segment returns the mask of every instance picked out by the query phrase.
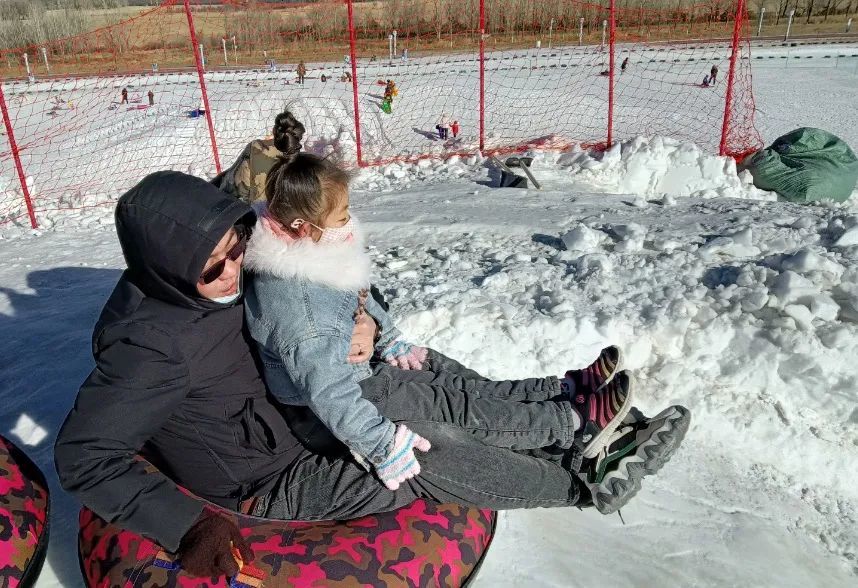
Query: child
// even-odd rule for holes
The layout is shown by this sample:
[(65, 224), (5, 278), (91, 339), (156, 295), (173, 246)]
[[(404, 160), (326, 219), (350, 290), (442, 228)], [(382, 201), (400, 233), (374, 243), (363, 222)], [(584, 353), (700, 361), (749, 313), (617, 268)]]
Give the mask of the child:
[(451, 125), (451, 128), (450, 126), (452, 132), (453, 138), (457, 138), (460, 128), (459, 124), (457, 120), (454, 120)]
[[(632, 382), (628, 373), (619, 371), (620, 353), (616, 347), (605, 348), (595, 363), (584, 370), (570, 370), (565, 376), (501, 382), (487, 380), (436, 352), (407, 342), (378, 303), (367, 292), (371, 262), (364, 249), (361, 230), (349, 211), (348, 174), (329, 160), (299, 150), (305, 128), (288, 111), (276, 116), (273, 144), (285, 155), (270, 171), (266, 183), (267, 204), (257, 207), (259, 220), (248, 246), (244, 264), (252, 271), (246, 298), (247, 324), (259, 347), (268, 385), (278, 400), (285, 404), (309, 407), (330, 432), (347, 446), (358, 462), (374, 470), (381, 482), (392, 491), (421, 471), (413, 450), (429, 451), (430, 444), (396, 420), (459, 426), (490, 445), (518, 450), (550, 448), (568, 458), (570, 473), (577, 474), (582, 454), (589, 471), (602, 462), (613, 473), (623, 460), (607, 457), (608, 445), (617, 445), (612, 435), (631, 408)], [(658, 445), (668, 453), (674, 452), (688, 423), (687, 411), (680, 407), (649, 433), (628, 438), (635, 447)], [(611, 476), (580, 478), (595, 497), (601, 492), (610, 499), (593, 500), (614, 510), (631, 498), (642, 477), (661, 466), (625, 469), (630, 487), (601, 487)], [(374, 351), (379, 363), (347, 363), (354, 321), (369, 314), (379, 326)]]

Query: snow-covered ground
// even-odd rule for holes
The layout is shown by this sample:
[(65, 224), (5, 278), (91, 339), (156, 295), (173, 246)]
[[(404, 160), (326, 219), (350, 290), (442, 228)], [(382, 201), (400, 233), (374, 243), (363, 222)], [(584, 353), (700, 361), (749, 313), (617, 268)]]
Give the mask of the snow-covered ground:
[[(736, 175), (733, 162), (710, 156), (693, 146), (655, 138), (631, 140), (601, 156), (578, 152), (538, 156), (533, 168), (543, 191), (489, 188), (496, 176), (477, 158), (363, 170), (355, 185), (352, 208), (368, 228), (376, 262), (376, 281), (385, 290), (406, 333), (493, 377), (555, 374), (587, 363), (606, 342), (622, 344), (637, 375), (639, 406), (650, 414), (673, 402), (690, 407), (695, 420), (681, 451), (623, 512), (625, 520), (573, 509), (505, 512), (477, 586), (853, 586), (858, 578), (858, 318), (858, 208), (857, 204), (804, 206), (779, 202)], [(51, 227), (35, 235), (15, 227), (0, 227), (0, 348), (2, 381), (0, 431), (20, 441), (49, 476), (53, 499), (52, 542), (39, 587), (81, 586), (75, 550), (76, 503), (57, 486), (50, 446), (80, 383), (91, 368), (90, 330), (123, 265), (108, 206), (49, 218)], [(814, 67), (786, 67), (780, 59), (753, 64), (759, 125), (767, 142), (799, 125), (821, 125), (858, 147), (858, 72), (854, 61), (814, 61)]]

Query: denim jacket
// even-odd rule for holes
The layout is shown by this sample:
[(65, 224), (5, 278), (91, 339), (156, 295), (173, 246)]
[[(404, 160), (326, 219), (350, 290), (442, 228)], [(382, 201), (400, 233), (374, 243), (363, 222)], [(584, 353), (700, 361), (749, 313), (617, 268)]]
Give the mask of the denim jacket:
[[(308, 239), (285, 242), (260, 222), (256, 225), (245, 256), (245, 265), (250, 271), (245, 298), (246, 318), (251, 335), (260, 347), (266, 381), (272, 394), (284, 404), (308, 406), (333, 433), (355, 453), (375, 464), (381, 463), (390, 452), (395, 429), (394, 423), (380, 414), (376, 406), (362, 397), (358, 382), (372, 375), (369, 363), (351, 364), (347, 362), (360, 290), (368, 287), (371, 263), (360, 238), (350, 243), (332, 244), (317, 244)], [(381, 336), (375, 346), (382, 350), (400, 335), (389, 316), (371, 296), (366, 297), (366, 310), (379, 325)]]

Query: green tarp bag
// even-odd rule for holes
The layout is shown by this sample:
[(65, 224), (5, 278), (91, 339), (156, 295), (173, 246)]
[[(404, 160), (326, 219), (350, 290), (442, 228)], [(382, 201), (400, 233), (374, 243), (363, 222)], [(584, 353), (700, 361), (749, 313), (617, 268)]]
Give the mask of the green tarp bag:
[(846, 201), (850, 196), (858, 181), (858, 158), (845, 142), (831, 133), (815, 128), (801, 128), (780, 137), (769, 147), (748, 156), (740, 165), (739, 169), (748, 169), (752, 174), (755, 186), (764, 190), (774, 191), (790, 202), (803, 203), (822, 200)]

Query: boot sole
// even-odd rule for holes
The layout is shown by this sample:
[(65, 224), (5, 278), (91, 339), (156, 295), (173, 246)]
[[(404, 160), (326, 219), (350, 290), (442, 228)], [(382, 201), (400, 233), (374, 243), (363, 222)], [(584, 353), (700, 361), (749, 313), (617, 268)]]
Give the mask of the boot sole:
[(631, 408), (633, 404), (635, 383), (634, 377), (627, 373), (628, 381), (628, 386), (627, 395), (625, 401), (613, 419), (585, 446), (582, 454), (585, 459), (596, 457), (604, 447), (610, 437), (619, 426)]
[(690, 410), (680, 406), (672, 406), (662, 412), (651, 420), (664, 419), (664, 423), (647, 441), (640, 445), (634, 454), (623, 458), (620, 462), (617, 473), (605, 480), (596, 488), (591, 489), (594, 506), (603, 514), (611, 514), (624, 507), (637, 493), (641, 488), (643, 478), (657, 473), (670, 459), (685, 437), (691, 422)]

